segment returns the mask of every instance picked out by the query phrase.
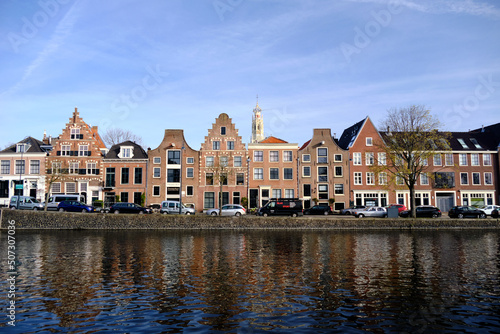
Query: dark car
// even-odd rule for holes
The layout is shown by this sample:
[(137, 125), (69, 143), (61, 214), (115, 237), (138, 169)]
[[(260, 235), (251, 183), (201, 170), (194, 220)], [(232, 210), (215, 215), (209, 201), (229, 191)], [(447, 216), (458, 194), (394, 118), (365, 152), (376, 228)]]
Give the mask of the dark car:
[(449, 210), (448, 215), (451, 218), (482, 218), (486, 218), (486, 213), (483, 211), (473, 207), (467, 206), (456, 206), (454, 207), (453, 207)]
[(86, 213), (95, 212), (95, 208), (93, 207), (78, 201), (73, 201), (65, 200), (67, 201), (63, 201), (58, 204), (58, 211), (61, 212), (79, 212)]
[(295, 217), (303, 215), (302, 201), (297, 198), (272, 198), (262, 207), (257, 211), (257, 215), (267, 217), (273, 215), (285, 215)]
[(120, 213), (126, 213), (147, 214), (152, 213), (152, 210), (148, 208), (145, 208), (137, 204), (133, 203), (115, 203), (110, 207), (109, 212), (117, 214)]
[[(425, 217), (430, 218), (434, 218), (441, 217), (442, 214), (439, 208), (432, 206), (420, 206), (416, 207), (416, 217), (419, 218), (423, 218)], [(410, 216), (412, 211), (408, 210), (404, 210), (399, 213), (399, 216), (402, 217), (406, 218)]]
[(328, 215), (333, 213), (331, 207), (327, 205), (314, 205), (314, 206), (308, 209), (304, 210), (303, 214), (306, 215)]
[(499, 210), (497, 209), (493, 210), (491, 213), (491, 217), (494, 218), (498, 218), (499, 216)]

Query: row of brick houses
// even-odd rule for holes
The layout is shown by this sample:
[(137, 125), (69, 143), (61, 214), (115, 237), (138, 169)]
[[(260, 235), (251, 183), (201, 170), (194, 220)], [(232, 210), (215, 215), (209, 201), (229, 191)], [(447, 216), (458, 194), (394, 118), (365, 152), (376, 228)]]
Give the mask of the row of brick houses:
[[(385, 153), (378, 148), (391, 133), (378, 131), (368, 116), (344, 130), (340, 138), (333, 138), (330, 129), (314, 129), (310, 140), (300, 146), (274, 137), (264, 137), (264, 123), (258, 103), (252, 116), (252, 140), (246, 146), (230, 117), (223, 112), (216, 118), (199, 150), (192, 149), (185, 140), (183, 130), (167, 129), (159, 146), (146, 151), (133, 141), (125, 141), (108, 149), (99, 135), (97, 127), (92, 127), (83, 121), (76, 108), (59, 137), (44, 136), (42, 141), (28, 137), (0, 152), (0, 204), (6, 205), (12, 195), (28, 195), (43, 200), (46, 193), (82, 194), (88, 204), (101, 200), (109, 204), (118, 201), (150, 205), (159, 204), (166, 199), (177, 200), (182, 192), (182, 203), (195, 207), (199, 211), (219, 206), (219, 199), (222, 203), (240, 204), (246, 196), (250, 207), (262, 206), (271, 198), (285, 197), (302, 199), (306, 208), (316, 203), (333, 204), (335, 211), (353, 205), (386, 205), (397, 203), (409, 206), (409, 191), (403, 186), (389, 182), (387, 173), (373, 168), (374, 164), (383, 164)], [(427, 161), (428, 169), (421, 177), (416, 188), (417, 205), (435, 205), (446, 211), (454, 205), (498, 204), (500, 123), (467, 132), (451, 132), (450, 150), (435, 154), (432, 161)]]

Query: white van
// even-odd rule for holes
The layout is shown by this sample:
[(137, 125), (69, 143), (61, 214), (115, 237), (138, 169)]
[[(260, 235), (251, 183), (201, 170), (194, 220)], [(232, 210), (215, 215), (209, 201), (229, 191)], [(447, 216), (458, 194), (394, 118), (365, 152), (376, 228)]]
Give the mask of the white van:
[(12, 197), (10, 201), (9, 208), (13, 209), (32, 210), (36, 211), (39, 210), (43, 210), (44, 208), (43, 204), (33, 197), (27, 196), (17, 196), (17, 195)]
[[(179, 201), (167, 201), (169, 200), (161, 202), (161, 206), (160, 213), (165, 214), (179, 214)], [(195, 215), (195, 209), (186, 207), (182, 204), (181, 214), (191, 215)]]
[(72, 201), (84, 202), (84, 196), (80, 195), (72, 195), (60, 194), (58, 195), (54, 195), (49, 197), (47, 206), (47, 210), (51, 210), (56, 211), (58, 210), (58, 206), (60, 202), (65, 201), (67, 200)]

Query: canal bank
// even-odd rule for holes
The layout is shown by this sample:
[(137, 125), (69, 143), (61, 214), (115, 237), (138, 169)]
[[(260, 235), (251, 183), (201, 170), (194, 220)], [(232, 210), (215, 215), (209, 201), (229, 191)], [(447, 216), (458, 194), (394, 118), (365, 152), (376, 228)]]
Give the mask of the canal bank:
[(5, 230), (10, 226), (15, 226), (15, 229), (65, 229), (70, 230), (93, 229), (115, 230), (124, 229), (300, 229), (409, 229), (500, 229), (500, 223), (498, 219), (452, 219), (446, 218), (434, 219), (372, 218), (355, 219), (351, 217), (335, 216), (321, 216), (292, 218), (288, 217), (259, 217), (253, 216), (231, 217), (216, 217), (204, 215), (185, 216), (153, 214), (149, 215), (111, 214), (94, 214), (26, 211), (3, 209), (1, 213), (1, 229)]

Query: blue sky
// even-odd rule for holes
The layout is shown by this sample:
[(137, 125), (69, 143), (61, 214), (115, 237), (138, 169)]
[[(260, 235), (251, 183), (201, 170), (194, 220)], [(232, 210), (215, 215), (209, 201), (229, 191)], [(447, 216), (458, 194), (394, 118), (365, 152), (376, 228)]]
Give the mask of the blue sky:
[(427, 105), (449, 131), (462, 131), (500, 122), (500, 3), (492, 0), (324, 0), (161, 0), (140, 1), (50, 0), (31, 1), (3, 0), (0, 4), (0, 148), (29, 136), (41, 139), (45, 129), (49, 135), (58, 136), (76, 107), (86, 122), (99, 127), (101, 134), (109, 127), (123, 128), (141, 136), (147, 147), (155, 148), (161, 143), (165, 129), (184, 129), (188, 145), (197, 150), (219, 113), (226, 113), (231, 117), (244, 141), (248, 143), (251, 133), (251, 118), (257, 94), (264, 118), (265, 133), (300, 145), (311, 138), (314, 128), (329, 128), (339, 136), (345, 128), (368, 116), (378, 125), (386, 115), (388, 109), (418, 104)]

